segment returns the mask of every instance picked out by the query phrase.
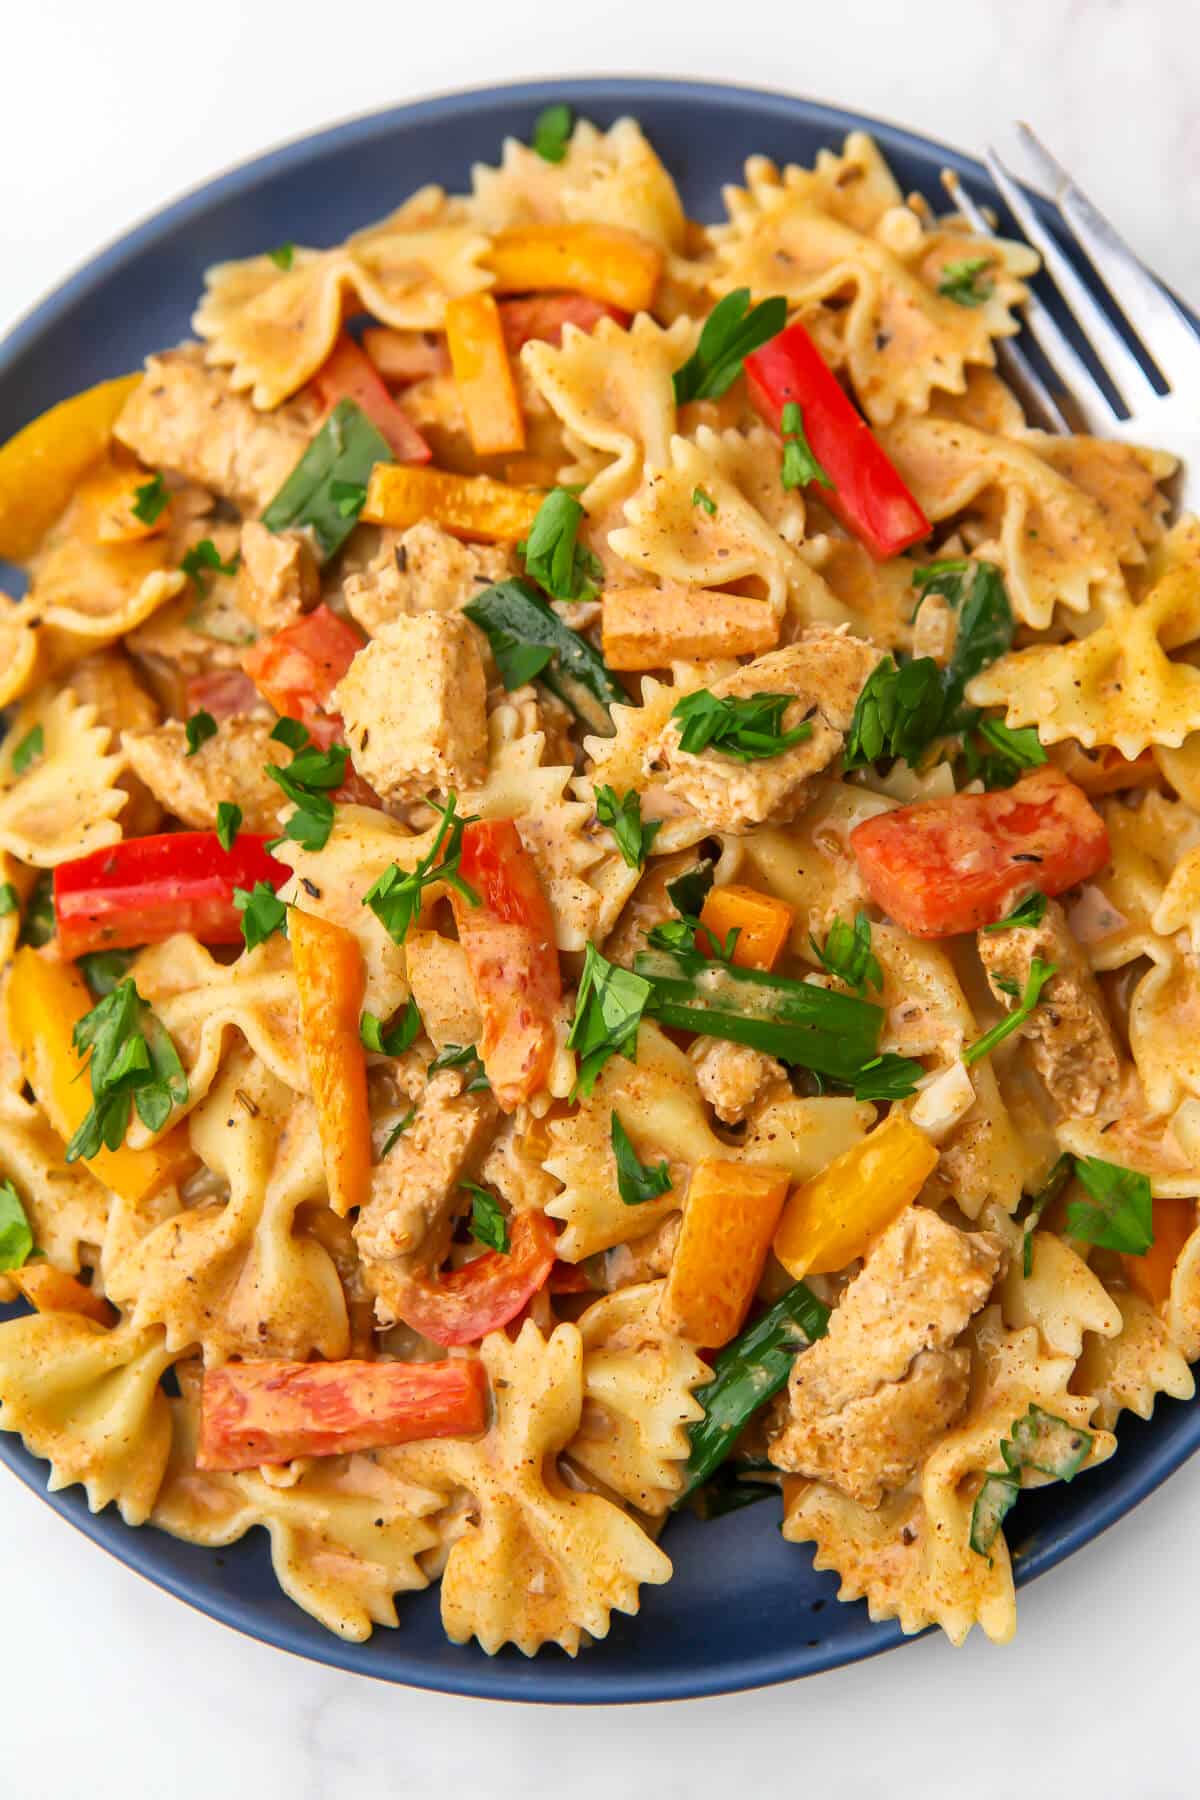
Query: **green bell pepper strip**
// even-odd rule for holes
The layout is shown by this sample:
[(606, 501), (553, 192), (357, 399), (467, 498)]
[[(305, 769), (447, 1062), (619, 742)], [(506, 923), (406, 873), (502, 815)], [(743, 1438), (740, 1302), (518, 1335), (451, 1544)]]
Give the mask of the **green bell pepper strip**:
[(533, 646), (552, 652), (551, 659), (535, 676), (592, 730), (607, 737), (614, 732), (608, 708), (613, 704), (630, 704), (628, 695), (588, 640), (565, 624), (551, 606), (526, 582), (514, 579), (491, 585), (462, 609), (466, 616), (486, 633), (495, 654), (510, 650), (514, 645)]
[[(376, 463), (396, 460), (386, 440), (353, 401), (345, 398), (338, 403), (263, 514), (262, 521), (271, 532), (310, 526), (324, 562), (339, 550), (357, 524), (371, 469)], [(347, 505), (346, 493), (359, 488), (363, 496), (358, 505)]]

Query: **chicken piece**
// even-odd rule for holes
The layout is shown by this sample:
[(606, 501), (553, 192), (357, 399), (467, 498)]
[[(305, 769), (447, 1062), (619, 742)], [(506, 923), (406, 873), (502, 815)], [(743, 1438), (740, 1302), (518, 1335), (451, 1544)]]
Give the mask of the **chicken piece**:
[(310, 402), (291, 401), (269, 413), (257, 412), (246, 395), (234, 392), (226, 375), (206, 366), (200, 346), (189, 344), (148, 358), (145, 378), (129, 398), (114, 427), (114, 436), (137, 454), (147, 467), (178, 472), (232, 503), (242, 513), (255, 516), (262, 512), (293, 470), (317, 427), (317, 415)]
[(966, 1404), (970, 1375), (969, 1351), (955, 1343), (972, 1316), (983, 1307), (1001, 1268), (1003, 1245), (998, 1235), (962, 1232), (926, 1208), (914, 1205), (901, 1214), (876, 1242), (858, 1276), (849, 1284), (831, 1317), (827, 1335), (797, 1357), (789, 1381), (788, 1412), (782, 1429), (770, 1441), (770, 1458), (780, 1469), (828, 1482), (867, 1508), (877, 1507), (884, 1494), (904, 1484)]
[(1050, 900), (1040, 924), (977, 934), (978, 948), (993, 992), (1003, 1003), (1014, 1004), (1011, 990), (1022, 994), (1034, 959), (1055, 965), (1057, 972), (1042, 989), (1040, 1002), (1022, 1028), (1033, 1062), (1061, 1116), (1090, 1116), (1116, 1097), (1120, 1071), (1116, 1043), (1096, 981), (1057, 901)]
[(415, 802), (433, 790), (445, 791), (481, 783), (487, 773), (488, 751), (485, 677), (478, 639), (471, 624), (461, 617), (424, 614), (392, 620), (352, 661), (348, 671), (329, 698), (328, 707), (342, 716), (356, 769), (384, 799)]
[(348, 612), (373, 637), (393, 619), (429, 612), (453, 615), (491, 583), (502, 580), (513, 571), (508, 547), (463, 543), (430, 521), (423, 521), (401, 532), (381, 530), (377, 550), (365, 567), (347, 576), (343, 590)]
[(711, 747), (692, 754), (680, 748), (681, 725), (672, 718), (646, 753), (647, 773), (663, 775), (666, 790), (689, 804), (716, 831), (742, 834), (763, 823), (786, 823), (795, 817), (807, 803), (809, 779), (827, 767), (839, 753), (861, 689), (879, 660), (879, 651), (871, 644), (830, 627), (812, 627), (794, 643), (760, 657), (712, 685), (710, 692), (718, 698), (746, 698), (769, 693), (795, 696), (782, 717), (785, 733), (806, 721), (812, 725), (811, 736), (779, 754), (746, 763)]
[(280, 810), (288, 804), (280, 788), (264, 773), (264, 764), (281, 760), (277, 746), (270, 743), (271, 720), (235, 716), (222, 722), (216, 734), (188, 756), (185, 725), (176, 719), (150, 730), (125, 732), (121, 741), (129, 764), (164, 809), (194, 830), (215, 830), (219, 801), (230, 801), (241, 807), (243, 828), (252, 832), (274, 832)]
[(467, 1045), (476, 1043), (482, 1031), (482, 1022), (465, 954), (460, 944), (433, 931), (410, 929), (405, 944), (407, 974), (425, 1031), (439, 1050), (448, 1045)]
[(691, 1051), (701, 1095), (713, 1106), (719, 1120), (727, 1124), (740, 1124), (767, 1088), (786, 1079), (786, 1070), (778, 1061), (748, 1046), (725, 1040), (698, 1038)]
[[(99, 652), (79, 662), (70, 671), (66, 681), (81, 703), (96, 705), (98, 722), (108, 727), (117, 742), (124, 730), (146, 730), (156, 726), (160, 717), (159, 706), (138, 677), (130, 661), (116, 649)], [(157, 799), (135, 773), (125, 772), (117, 784), (129, 795), (121, 814), (122, 832), (127, 837), (146, 836), (158, 830), (163, 814)]]
[(608, 1251), (603, 1260), (604, 1286), (609, 1291), (661, 1277), (669, 1273), (682, 1223), (681, 1213), (673, 1213), (661, 1221), (653, 1230), (629, 1243), (619, 1245)]
[(274, 632), (295, 621), (304, 612), (315, 606), (320, 597), (319, 574), (310, 544), (302, 534), (295, 532), (274, 533), (253, 519), (243, 524), (240, 543), (241, 555), (238, 573), (238, 598), (241, 611), (265, 633)]

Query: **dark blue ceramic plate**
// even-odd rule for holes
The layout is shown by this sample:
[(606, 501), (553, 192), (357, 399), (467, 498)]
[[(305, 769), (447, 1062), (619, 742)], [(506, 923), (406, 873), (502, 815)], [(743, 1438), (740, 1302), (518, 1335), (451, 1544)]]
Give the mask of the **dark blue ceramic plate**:
[[(526, 137), (538, 109), (561, 99), (604, 126), (625, 113), (636, 115), (681, 185), (688, 212), (703, 219), (720, 216), (720, 183), (735, 179), (750, 152), (804, 163), (857, 126), (874, 132), (903, 186), (938, 198), (941, 167), (959, 169), (976, 196), (995, 197), (980, 165), (942, 146), (886, 124), (785, 95), (682, 82), (613, 78), (493, 89), (435, 99), (344, 124), (273, 152), (182, 199), (99, 256), (26, 317), (0, 350), (0, 442), (48, 406), (87, 385), (137, 366), (147, 351), (185, 337), (205, 266), (290, 239), (321, 245), (379, 216), (423, 182), (462, 189), (473, 161), (494, 161), (506, 133)], [(512, 1700), (586, 1703), (664, 1700), (745, 1689), (827, 1669), (889, 1649), (903, 1640), (896, 1624), (872, 1624), (862, 1603), (838, 1605), (836, 1576), (812, 1572), (809, 1551), (782, 1542), (773, 1501), (704, 1525), (687, 1516), (671, 1522), (664, 1540), (677, 1572), (666, 1588), (644, 1590), (638, 1618), (615, 1615), (610, 1636), (574, 1661), (550, 1648), (532, 1662), (510, 1649), (493, 1658), (444, 1640), (436, 1591), (400, 1599), (401, 1626), (357, 1646), (332, 1637), (288, 1601), (273, 1580), (265, 1536), (257, 1532), (223, 1553), (190, 1546), (152, 1530), (126, 1528), (113, 1509), (93, 1518), (77, 1488), (44, 1497), (58, 1513), (139, 1573), (224, 1623), (299, 1655), (382, 1678), (449, 1692)], [(1123, 1417), (1120, 1450), (1108, 1464), (1070, 1487), (1051, 1487), (1022, 1498), (1012, 1533), (1020, 1584), (1045, 1572), (1129, 1511), (1200, 1445), (1200, 1408), (1162, 1401), (1151, 1424)], [(0, 1458), (26, 1484), (44, 1494), (46, 1470), (13, 1436), (0, 1433)]]

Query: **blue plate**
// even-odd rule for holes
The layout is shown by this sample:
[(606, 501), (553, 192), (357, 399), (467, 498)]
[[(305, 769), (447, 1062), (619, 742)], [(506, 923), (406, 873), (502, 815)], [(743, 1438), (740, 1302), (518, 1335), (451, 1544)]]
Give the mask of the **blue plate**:
[[(284, 241), (330, 243), (387, 211), (426, 181), (462, 190), (474, 160), (493, 162), (506, 133), (527, 138), (537, 110), (560, 99), (605, 127), (623, 113), (637, 116), (679, 183), (690, 214), (709, 220), (720, 215), (720, 183), (737, 178), (748, 153), (809, 164), (816, 150), (858, 127), (874, 133), (903, 186), (939, 199), (939, 169), (954, 166), (977, 196), (997, 199), (980, 165), (936, 143), (877, 121), (785, 95), (687, 82), (614, 78), (518, 86), (447, 96), (346, 123), (267, 155), (183, 198), (104, 252), (27, 315), (0, 350), (0, 442), (52, 403), (97, 381), (138, 366), (146, 352), (184, 337), (206, 266)], [(286, 1599), (272, 1577), (265, 1536), (259, 1531), (221, 1553), (186, 1545), (149, 1528), (129, 1530), (112, 1509), (92, 1517), (79, 1488), (44, 1497), (59, 1514), (133, 1569), (210, 1615), (257, 1638), (322, 1663), (450, 1693), (539, 1702), (602, 1703), (665, 1700), (746, 1689), (820, 1671), (881, 1652), (904, 1641), (895, 1623), (872, 1624), (863, 1604), (839, 1605), (835, 1575), (813, 1573), (809, 1550), (782, 1542), (773, 1501), (704, 1525), (688, 1516), (670, 1522), (664, 1540), (677, 1572), (667, 1587), (644, 1589), (638, 1618), (615, 1614), (609, 1637), (572, 1661), (551, 1648), (531, 1662), (512, 1649), (488, 1660), (477, 1648), (450, 1646), (440, 1626), (437, 1591), (400, 1598), (400, 1630), (379, 1630), (361, 1646), (332, 1637)], [(1200, 1408), (1161, 1400), (1149, 1425), (1124, 1414), (1116, 1457), (1069, 1487), (1051, 1487), (1021, 1498), (1013, 1537), (1019, 1586), (1043, 1573), (1129, 1511), (1200, 1446)], [(44, 1495), (47, 1469), (10, 1434), (0, 1434), (0, 1458), (23, 1482)]]

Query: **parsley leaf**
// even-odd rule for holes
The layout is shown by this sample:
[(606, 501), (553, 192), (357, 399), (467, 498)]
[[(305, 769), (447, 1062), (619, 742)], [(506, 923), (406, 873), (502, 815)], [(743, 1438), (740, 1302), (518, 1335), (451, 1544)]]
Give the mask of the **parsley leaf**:
[(871, 949), (871, 923), (865, 912), (859, 910), (852, 928), (844, 919), (836, 918), (831, 925), (823, 948), (819, 946), (814, 936), (810, 933), (810, 944), (819, 961), (829, 972), (843, 981), (864, 998), (868, 984), (881, 992), (883, 984), (882, 970)]
[(603, 784), (596, 784), (594, 790), (597, 819), (612, 831), (616, 844), (627, 866), (634, 869), (641, 869), (661, 826), (661, 821), (643, 823), (641, 815), (641, 795), (632, 788), (620, 800), (612, 788)]
[(1048, 760), (1035, 727), (1012, 729), (998, 719), (978, 719), (974, 732), (988, 748), (977, 749), (971, 734), (965, 738), (963, 747), (968, 781), (979, 778), (988, 790), (1011, 787), (1024, 769), (1040, 766)]
[(1009, 1437), (1001, 1439), (1000, 1450), (1005, 1469), (987, 1474), (973, 1507), (969, 1539), (972, 1550), (987, 1557), (1005, 1517), (1020, 1493), (1022, 1471), (1027, 1468), (1051, 1478), (1070, 1482), (1088, 1460), (1095, 1436), (1031, 1402), (1026, 1413), (1012, 1423)]
[(1047, 963), (1035, 956), (1032, 960), (1024, 991), (1016, 1008), (974, 1043), (963, 1050), (962, 1059), (965, 1065), (969, 1066), (991, 1051), (1021, 1026), (1038, 1005), (1044, 987), (1057, 971), (1057, 965)]
[(227, 852), (231, 851), (234, 841), (242, 823), (243, 815), (242, 809), (234, 803), (223, 801), (218, 803), (216, 821), (216, 834), (221, 847)]
[(944, 702), (941, 670), (932, 658), (918, 658), (898, 668), (891, 655), (883, 657), (872, 672), (859, 695), (845, 742), (842, 765), (848, 770), (874, 763), (884, 756), (900, 757), (913, 764), (941, 730)]
[(773, 757), (812, 736), (813, 725), (805, 720), (786, 733), (782, 728), (783, 714), (794, 701), (793, 695), (761, 693), (747, 697), (717, 697), (704, 688), (684, 696), (672, 709), (671, 718), (681, 721), (680, 749), (697, 754), (710, 746), (743, 763)]
[(588, 600), (594, 597), (603, 578), (603, 569), (597, 557), (578, 541), (579, 528), (586, 514), (578, 499), (564, 488), (556, 487), (542, 501), (528, 534), (516, 547), (524, 560), (526, 573), (554, 598), (564, 601)]
[(19, 898), (15, 886), (10, 882), (0, 883), (0, 917), (6, 917), (19, 910)]
[(628, 1206), (643, 1204), (669, 1192), (672, 1185), (668, 1162), (664, 1159), (655, 1166), (641, 1163), (629, 1137), (615, 1110), (611, 1114), (611, 1142), (617, 1169), (618, 1188), (622, 1202)]
[(522, 641), (502, 627), (489, 632), (490, 645), (502, 683), (509, 692), (537, 679), (554, 659), (554, 648)]
[(170, 496), (162, 473), (156, 473), (149, 481), (136, 487), (131, 509), (135, 518), (147, 526), (155, 525), (169, 502)]
[(398, 1057), (412, 1045), (421, 1029), (422, 1022), (415, 999), (410, 996), (400, 1023), (385, 1031), (379, 1018), (371, 1012), (364, 1012), (360, 1021), (360, 1039), (365, 1049), (391, 1057)]
[(443, 1069), (462, 1068), (465, 1078), (464, 1093), (489, 1090), (490, 1084), (475, 1044), (462, 1046), (447, 1044), (429, 1064), (426, 1070), (427, 1079)]
[(723, 298), (712, 310), (706, 320), (695, 351), (673, 375), (676, 403), (721, 397), (741, 373), (745, 357), (779, 334), (787, 324), (787, 302), (783, 296), (771, 297), (750, 310), (750, 288), (738, 288)]
[(23, 1267), (34, 1248), (33, 1232), (21, 1201), (11, 1181), (6, 1179), (0, 1186), (0, 1273)]
[(1067, 1232), (1101, 1248), (1133, 1255), (1144, 1255), (1153, 1245), (1153, 1210), (1149, 1176), (1094, 1157), (1076, 1158), (1075, 1174), (1091, 1198), (1089, 1202), (1071, 1202), (1067, 1209)]
[(926, 1071), (919, 1061), (888, 1052), (878, 1056), (865, 1063), (853, 1078), (852, 1084), (855, 1100), (894, 1100), (908, 1097), (916, 1091), (917, 1083)]
[(573, 124), (573, 113), (571, 107), (565, 103), (555, 103), (541, 111), (535, 119), (531, 141), (532, 149), (544, 160), (553, 164), (561, 163), (565, 158)]
[(689, 922), (698, 925), (699, 916), (706, 898), (713, 885), (715, 866), (710, 858), (701, 858), (697, 863), (666, 884), (666, 895), (677, 912)]
[(148, 1130), (159, 1131), (175, 1106), (188, 1100), (188, 1080), (171, 1037), (137, 991), (133, 980), (127, 976), (76, 1023), (71, 1041), (81, 1056), (89, 1052), (86, 1066), (90, 1079), (93, 1104), (65, 1150), (66, 1162), (95, 1156), (102, 1146), (114, 1150), (123, 1143), (133, 1107)]
[(963, 306), (974, 308), (984, 304), (994, 291), (994, 282), (983, 278), (982, 272), (989, 267), (991, 259), (985, 256), (947, 262), (943, 268), (937, 291), (941, 295)]
[(204, 709), (190, 716), (185, 723), (185, 735), (188, 748), (185, 754), (189, 758), (195, 755), (203, 745), (217, 734), (218, 727), (215, 718)]
[(962, 588), (961, 577), (971, 566), (970, 558), (962, 557), (940, 559), (914, 569), (912, 577), (912, 586), (919, 594), (909, 622), (914, 623), (924, 601), (932, 595), (944, 597), (955, 607), (961, 599)]
[(78, 959), (77, 965), (90, 991), (95, 998), (99, 999), (111, 994), (127, 973), (133, 958), (133, 951), (110, 950), (85, 954)]
[[(349, 754), (345, 746), (333, 745), (323, 751), (310, 745), (294, 751), (292, 762), (285, 768), (272, 764), (264, 765), (265, 772), (298, 808), (283, 825), (283, 836), (299, 843), (307, 850), (316, 851), (324, 848), (333, 829), (334, 803), (327, 790), (340, 786), (345, 778)], [(294, 722), (280, 720), (281, 724)]]
[(194, 583), (197, 587), (203, 590), (206, 576), (211, 573), (232, 576), (237, 572), (240, 562), (240, 553), (235, 553), (228, 562), (223, 562), (213, 540), (205, 538), (192, 547), (184, 556), (180, 565), (181, 569)]
[(371, 886), (364, 895), (362, 903), (370, 908), (396, 943), (403, 943), (420, 909), (425, 888), (440, 882), (448, 883), (471, 906), (480, 906), (480, 898), (458, 872), (461, 859), (463, 828), (473, 820), (456, 815), (457, 795), (451, 790), (441, 814), (441, 823), (430, 851), (419, 859), (413, 871), (404, 871), (394, 862)]
[(44, 729), (41, 722), (32, 728), (19, 742), (14, 748), (11, 755), (11, 766), (14, 774), (19, 776), (25, 773), (34, 761), (44, 754)]
[(388, 1134), (381, 1148), (379, 1158), (380, 1162), (388, 1154), (400, 1137), (411, 1125), (416, 1115), (416, 1107), (410, 1107)]
[(952, 655), (944, 676), (945, 696), (943, 730), (953, 730), (973, 721), (975, 715), (963, 707), (965, 690), (972, 678), (1012, 648), (1015, 625), (1001, 570), (986, 560), (971, 564), (970, 587), (966, 589), (967, 573), (959, 577), (964, 596), (960, 602), (950, 601), (958, 609), (958, 626)]
[(287, 936), (287, 906), (277, 898), (273, 889), (265, 881), (259, 881), (251, 891), (235, 887), (233, 893), (235, 908), (242, 913), (242, 934), (247, 949), (251, 950), (264, 942), (277, 931)]
[(269, 734), (269, 740), (281, 742), (294, 752), (300, 751), (309, 740), (309, 731), (300, 721), (286, 716), (279, 718)]
[(287, 272), (293, 268), (295, 246), (293, 242), (285, 241), (275, 248), (268, 251), (267, 254), (272, 262), (282, 271)]
[(1042, 1186), (1034, 1196), (1024, 1222), (1023, 1255), (1023, 1275), (1027, 1280), (1032, 1273), (1033, 1259), (1033, 1235), (1045, 1210), (1059, 1195), (1073, 1172), (1074, 1160), (1070, 1153), (1062, 1153), (1052, 1166)]
[(1045, 916), (1048, 902), (1046, 895), (1040, 891), (1035, 891), (1024, 900), (1007, 916), (982, 928), (985, 933), (994, 933), (1010, 929), (1037, 926)]
[(636, 1042), (642, 1014), (652, 991), (650, 981), (606, 960), (589, 941), (586, 947), (584, 967), (577, 993), (576, 1010), (566, 1044), (580, 1055), (579, 1071), (571, 1098), (590, 1095), (602, 1067), (616, 1053), (636, 1059)]
[(472, 1196), (471, 1220), (471, 1234), (477, 1241), (502, 1254), (510, 1254), (510, 1238), (507, 1218), (498, 1200), (480, 1186), (468, 1180), (463, 1180), (459, 1185)]
[(693, 506), (700, 506), (705, 513), (710, 516), (715, 516), (717, 512), (717, 504), (707, 492), (708, 491), (697, 485), (693, 490), (691, 502)]
[(781, 432), (784, 449), (781, 476), (783, 488), (790, 489), (816, 483), (831, 489), (834, 484), (813, 453), (804, 429), (802, 411), (796, 402), (789, 401), (783, 406), (781, 414)]

